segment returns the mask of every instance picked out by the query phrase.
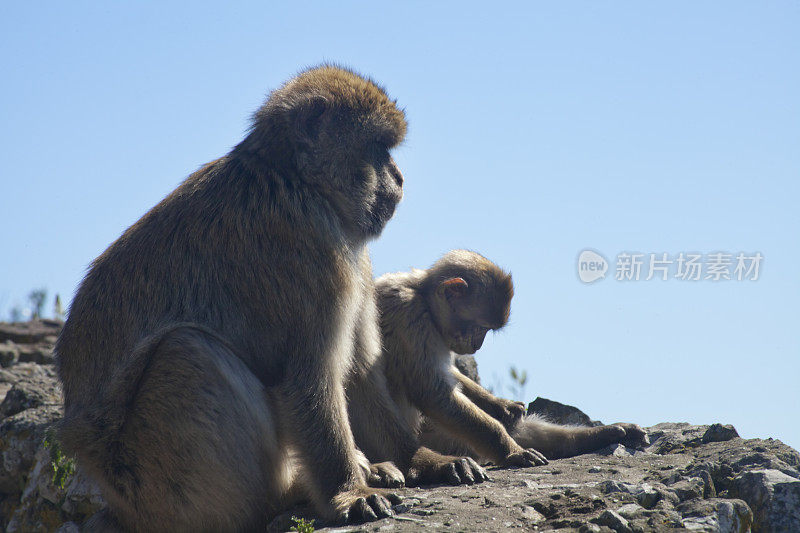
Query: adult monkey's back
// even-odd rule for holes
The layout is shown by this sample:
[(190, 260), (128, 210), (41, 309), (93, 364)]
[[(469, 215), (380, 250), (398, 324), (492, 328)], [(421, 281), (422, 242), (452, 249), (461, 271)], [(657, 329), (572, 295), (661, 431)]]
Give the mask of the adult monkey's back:
[(95, 261), (77, 293), (56, 348), (65, 399), (65, 414), (60, 433), (65, 446), (100, 484), (110, 510), (95, 519), (94, 528), (117, 526), (129, 530), (235, 530), (259, 526), (292, 482), (284, 460), (289, 446), (299, 453), (313, 502), (326, 518), (360, 520), (389, 514), (389, 503), (377, 490), (367, 488), (347, 418), (343, 381), (350, 368), (354, 343), (379, 346), (367, 241), (379, 235), (402, 195), (402, 176), (388, 152), (405, 136), (405, 117), (378, 85), (347, 70), (325, 66), (305, 71), (273, 93), (255, 115), (250, 134), (227, 155), (202, 167), (128, 230)]

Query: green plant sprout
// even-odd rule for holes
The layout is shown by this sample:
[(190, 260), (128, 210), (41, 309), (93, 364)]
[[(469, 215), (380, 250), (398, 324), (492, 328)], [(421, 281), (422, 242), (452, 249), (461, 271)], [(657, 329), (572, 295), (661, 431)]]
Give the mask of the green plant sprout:
[(64, 455), (61, 445), (56, 436), (55, 428), (51, 427), (46, 431), (43, 443), (45, 447), (49, 448), (50, 452), (51, 465), (53, 470), (53, 474), (52, 483), (56, 486), (63, 490), (67, 480), (75, 473), (75, 463), (74, 459)]

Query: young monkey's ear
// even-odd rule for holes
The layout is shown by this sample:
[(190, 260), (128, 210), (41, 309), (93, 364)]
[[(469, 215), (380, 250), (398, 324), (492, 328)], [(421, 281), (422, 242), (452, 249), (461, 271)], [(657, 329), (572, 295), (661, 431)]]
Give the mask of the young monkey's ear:
[(439, 286), (437, 290), (441, 296), (443, 294), (448, 301), (454, 298), (458, 298), (466, 294), (469, 285), (462, 277), (455, 277), (444, 280)]

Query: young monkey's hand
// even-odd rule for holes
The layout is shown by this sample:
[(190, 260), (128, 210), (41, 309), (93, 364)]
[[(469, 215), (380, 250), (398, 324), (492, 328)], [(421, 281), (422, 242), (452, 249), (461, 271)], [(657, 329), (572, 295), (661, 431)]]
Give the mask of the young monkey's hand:
[(394, 515), (391, 506), (402, 502), (402, 498), (390, 492), (367, 487), (355, 487), (351, 490), (338, 494), (334, 499), (333, 504), (335, 511), (335, 521), (340, 524), (355, 523), (361, 523), (378, 520)]
[(509, 430), (515, 427), (525, 414), (526, 410), (524, 403), (516, 401), (502, 399), (498, 399), (501, 401), (498, 404), (495, 418), (502, 423), (505, 428)]
[(405, 486), (405, 479), (401, 471), (391, 462), (383, 462), (381, 463), (372, 463), (367, 478), (368, 485), (372, 487), (391, 488), (399, 488)]
[(543, 454), (532, 448), (524, 449), (520, 448), (520, 450), (511, 453), (501, 462), (500, 466), (507, 467), (525, 467), (538, 466), (548, 464), (548, 461)]
[(418, 486), (424, 484), (430, 484), (447, 483), (453, 485), (481, 483), (489, 479), (485, 470), (472, 457), (459, 457), (442, 455), (431, 451), (424, 454), (417, 455), (406, 477), (408, 486)]

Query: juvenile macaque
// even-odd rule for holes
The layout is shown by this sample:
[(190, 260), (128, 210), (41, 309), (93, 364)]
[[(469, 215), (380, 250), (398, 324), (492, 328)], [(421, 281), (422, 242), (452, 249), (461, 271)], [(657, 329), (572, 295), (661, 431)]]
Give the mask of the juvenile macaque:
[(383, 362), (390, 392), (407, 422), (419, 436), (422, 445), (442, 453), (470, 456), (502, 465), (535, 465), (544, 463), (546, 458), (566, 457), (594, 450), (614, 442), (645, 439), (645, 433), (632, 423), (590, 428), (564, 426), (549, 423), (535, 416), (524, 417), (524, 404), (498, 398), (456, 369), (452, 361), (452, 354), (473, 354), (480, 348), (488, 331), (502, 328), (508, 319), (513, 290), (512, 277), (480, 254), (463, 250), (456, 250), (448, 253), (429, 269), (385, 275), (376, 280), (384, 345)]
[(546, 463), (546, 459), (535, 450), (521, 448), (509, 435), (503, 425), (472, 402), (458, 384), (458, 378), (452, 371), (451, 351), (470, 354), (480, 347), (487, 331), (502, 327), (507, 319), (513, 290), (510, 277), (484, 258), (470, 252), (456, 251), (449, 254), (429, 270), (386, 275), (376, 280), (383, 346), (382, 356), (374, 365), (366, 365), (361, 378), (351, 380), (347, 386), (348, 402), (352, 426), (357, 444), (372, 462), (392, 461), (403, 471), (408, 485), (445, 482), (456, 484), (480, 482), (487, 479), (486, 473), (472, 458), (441, 454), (420, 445), (419, 437), (423, 414), (471, 444), (480, 454), (503, 466), (532, 466)]

